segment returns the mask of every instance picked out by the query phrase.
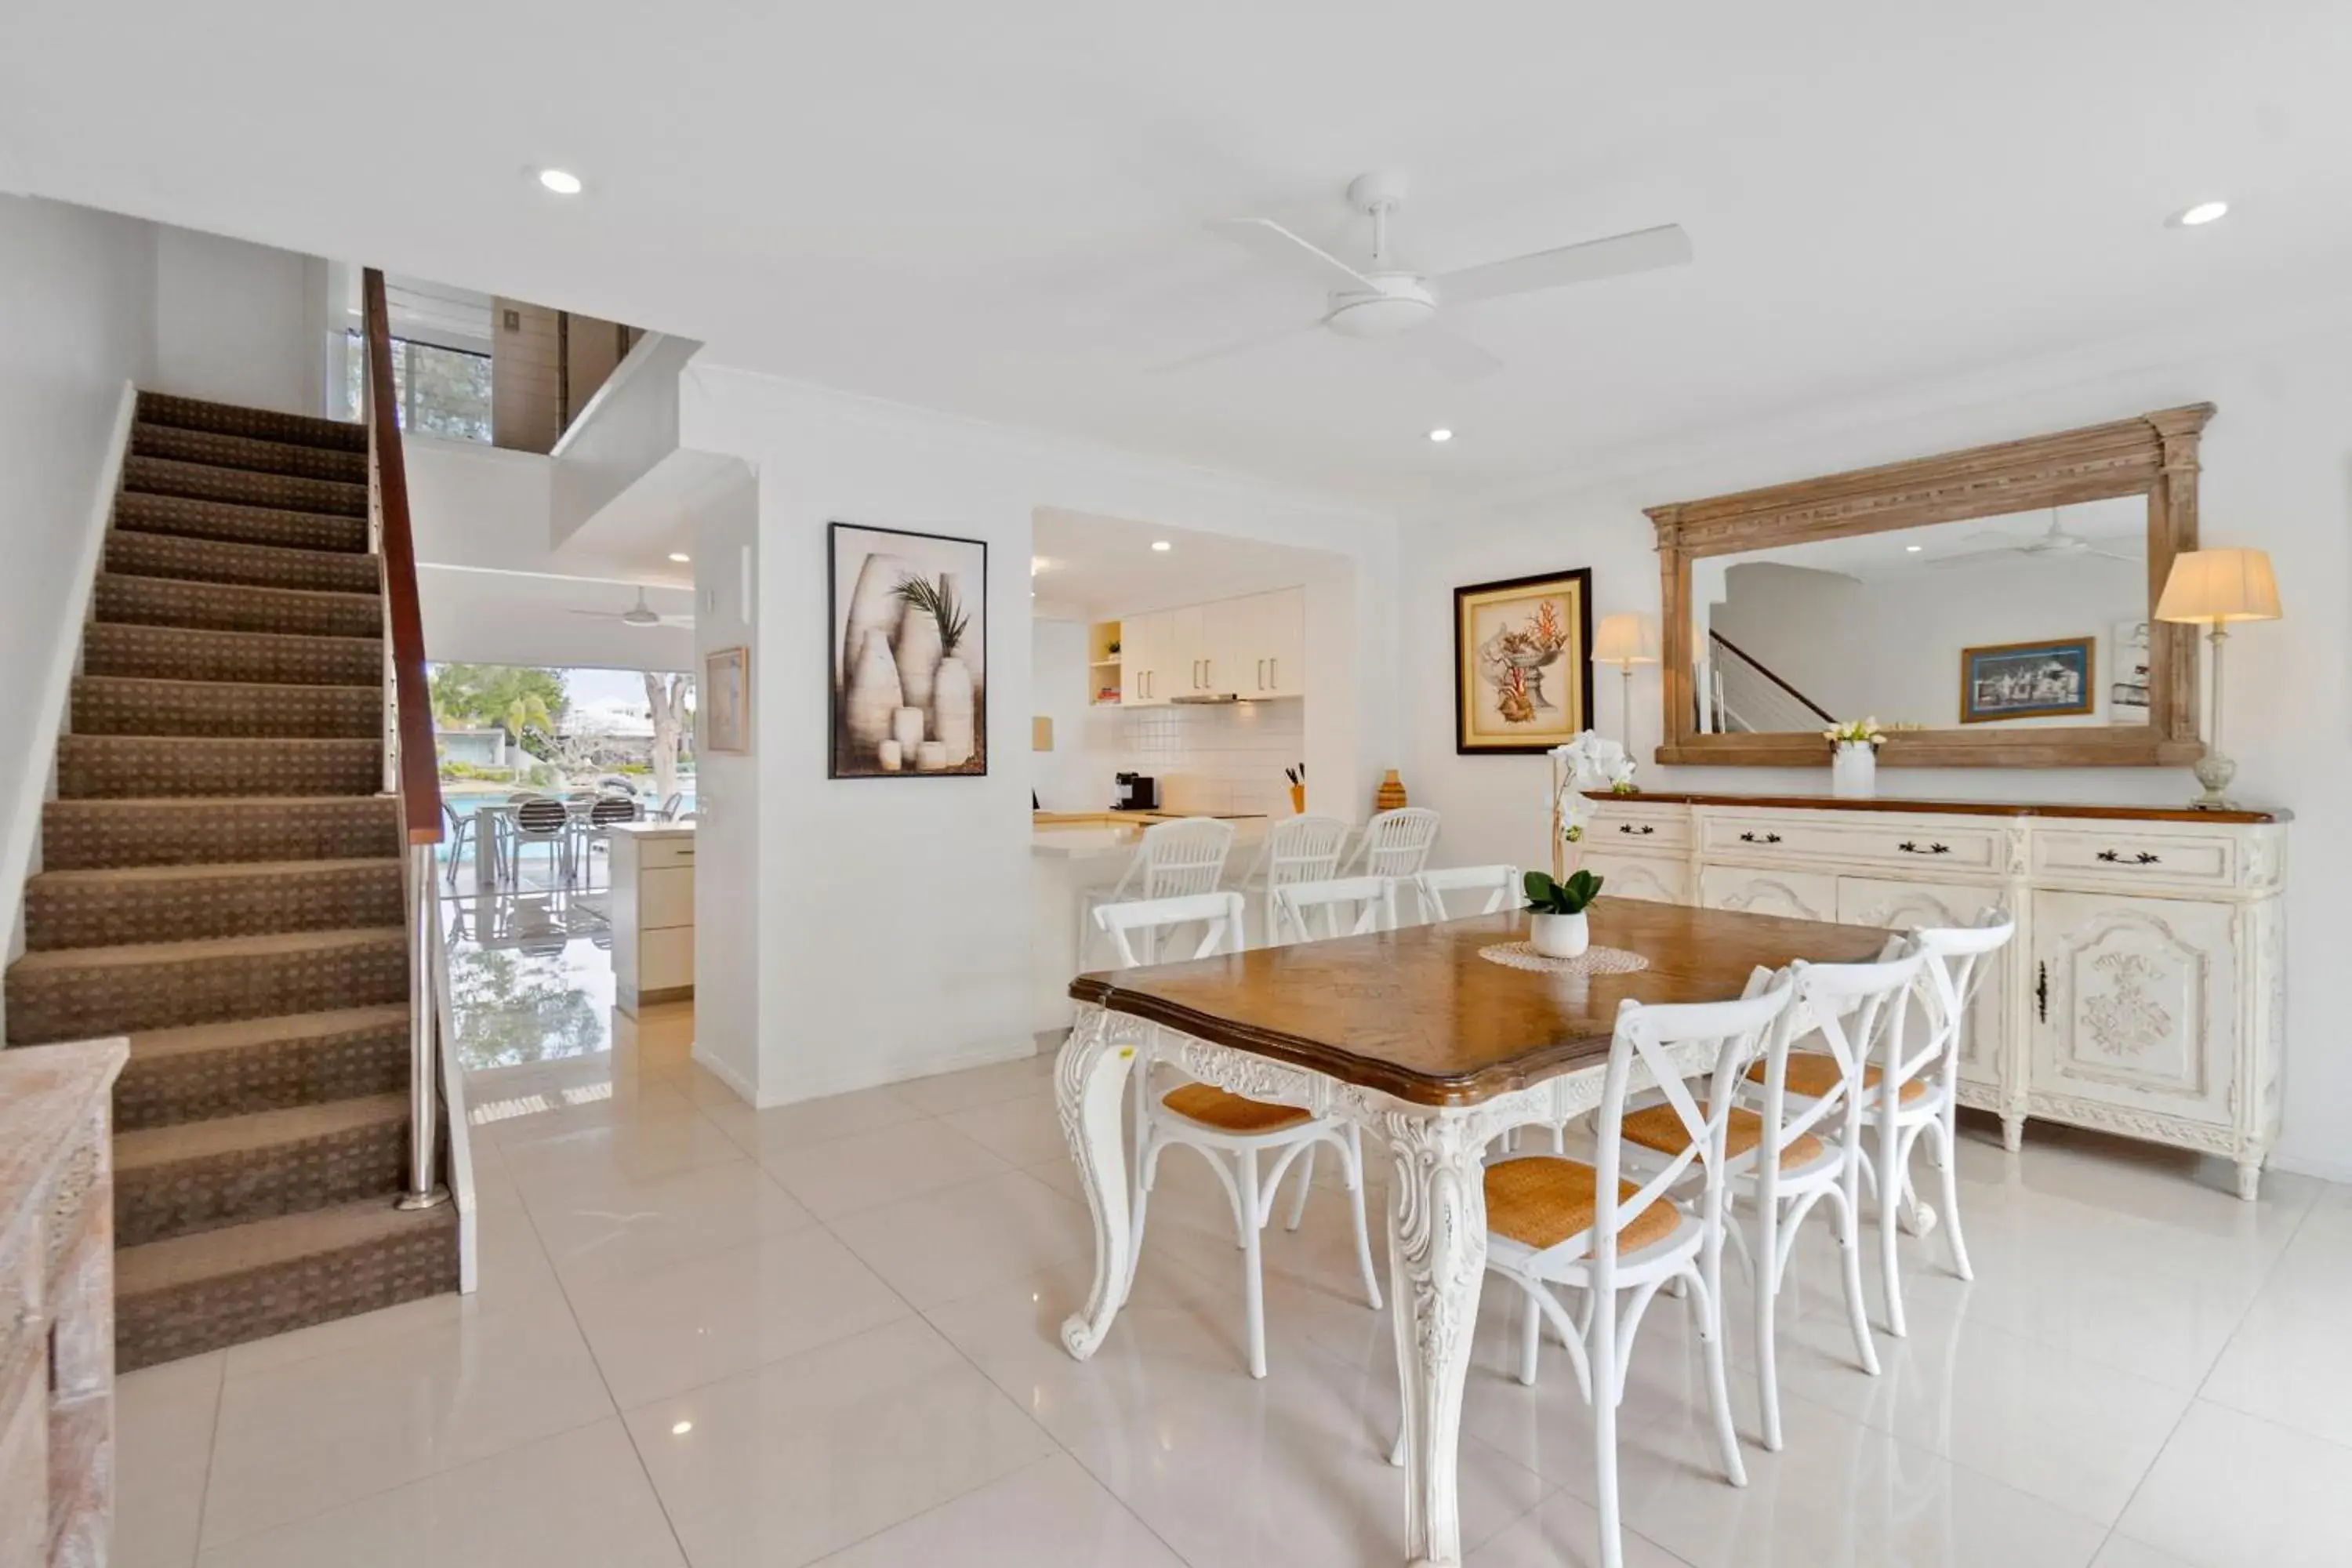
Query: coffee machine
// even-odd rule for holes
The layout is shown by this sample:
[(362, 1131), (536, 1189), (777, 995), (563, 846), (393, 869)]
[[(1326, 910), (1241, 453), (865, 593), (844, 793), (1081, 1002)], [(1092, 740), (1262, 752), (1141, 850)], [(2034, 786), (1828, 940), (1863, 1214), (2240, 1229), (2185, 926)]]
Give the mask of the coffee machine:
[(1115, 773), (1113, 810), (1157, 811), (1160, 805), (1159, 785), (1156, 777), (1131, 773)]

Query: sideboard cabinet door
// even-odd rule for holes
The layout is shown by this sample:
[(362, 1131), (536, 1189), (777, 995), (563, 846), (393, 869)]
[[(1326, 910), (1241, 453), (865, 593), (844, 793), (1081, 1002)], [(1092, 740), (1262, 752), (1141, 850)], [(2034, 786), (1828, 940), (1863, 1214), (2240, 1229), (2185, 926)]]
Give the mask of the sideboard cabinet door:
[(1580, 866), (1604, 880), (1604, 896), (1678, 904), (1689, 903), (1689, 870), (1685, 860), (1654, 857), (1595, 853), (1584, 856)]
[(2229, 1127), (2238, 1005), (2231, 904), (2042, 891), (2034, 894), (2032, 1090)]
[[(1838, 880), (1836, 919), (1843, 923), (1902, 930), (1925, 927), (1953, 928), (1972, 925), (1984, 910), (2001, 901), (2000, 889), (1930, 884), (1847, 877)], [(1958, 1070), (1960, 1081), (1990, 1089), (2000, 1089), (2010, 1030), (2008, 1023), (2009, 968), (2021, 955), (2005, 949), (1980, 964)]]
[(1699, 905), (1710, 909), (1789, 917), (1827, 922), (1837, 921), (1837, 879), (1828, 873), (1709, 866), (1701, 871)]

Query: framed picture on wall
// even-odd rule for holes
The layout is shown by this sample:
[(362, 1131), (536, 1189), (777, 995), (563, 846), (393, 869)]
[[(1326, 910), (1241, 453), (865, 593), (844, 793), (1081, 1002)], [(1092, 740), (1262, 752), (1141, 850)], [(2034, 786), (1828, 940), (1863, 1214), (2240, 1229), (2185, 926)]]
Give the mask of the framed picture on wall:
[(1593, 700), (1590, 568), (1455, 588), (1456, 753), (1531, 753), (1548, 751), (1589, 727)]
[(749, 752), (750, 725), (748, 648), (740, 646), (712, 651), (706, 656), (703, 683), (698, 695), (705, 730), (702, 749), (712, 752), (741, 754)]
[(987, 545), (981, 541), (835, 522), (828, 528), (830, 692), (829, 778), (867, 778), (903, 775), (976, 776), (987, 773), (986, 668)]
[(2028, 718), (2087, 715), (2095, 710), (2095, 637), (1962, 648), (1959, 721), (1964, 724)]

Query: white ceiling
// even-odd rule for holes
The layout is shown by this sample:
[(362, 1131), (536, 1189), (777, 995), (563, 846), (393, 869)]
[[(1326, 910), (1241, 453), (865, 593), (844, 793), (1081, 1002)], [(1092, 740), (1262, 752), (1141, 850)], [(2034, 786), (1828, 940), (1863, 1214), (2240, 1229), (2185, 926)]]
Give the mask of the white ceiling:
[[(1331, 553), (1055, 509), (1039, 509), (1033, 516), (1033, 613), (1045, 619), (1107, 618), (1128, 613), (1173, 607), (1298, 584), (1342, 566), (1342, 559)], [(1170, 543), (1168, 552), (1153, 551), (1155, 541)]]
[[(1521, 0), (1296, 5), (1220, 0), (1158, 9), (1008, 0), (987, 5), (747, 6), (738, 0), (409, 1), (389, 12), (280, 0), (120, 10), (79, 0), (15, 0), (0, 19), (0, 184), (692, 335), (721, 361), (1398, 503), (1523, 482), (1651, 442), (1817, 404), (1853, 405), (1932, 379), (2335, 296), (2352, 245), (2352, 6), (2305, 0), (1989, 0), (1934, 7), (1855, 0), (1619, 5)], [(1431, 271), (1674, 220), (1696, 246), (1692, 267), (1478, 306), (1463, 320), (1511, 369), (1463, 390), (1366, 344), (1315, 337), (1189, 374), (1152, 377), (1141, 366), (1289, 321), (1318, 302), (1201, 228), (1213, 216), (1270, 216), (1357, 257), (1361, 237), (1338, 196), (1349, 175), (1380, 165), (1408, 170), (1417, 191), (1395, 234), (1400, 258)], [(2215, 195), (2237, 210), (2206, 229), (2168, 229), (2165, 215)], [(569, 166), (590, 188), (570, 202), (539, 191), (529, 167)]]
[[(616, 618), (633, 605), (641, 584), (446, 565), (420, 564), (418, 581), (425, 644), (437, 661), (572, 668), (690, 670), (697, 666), (692, 626), (631, 626)], [(667, 616), (690, 616), (695, 609), (692, 589), (645, 586), (648, 607)]]

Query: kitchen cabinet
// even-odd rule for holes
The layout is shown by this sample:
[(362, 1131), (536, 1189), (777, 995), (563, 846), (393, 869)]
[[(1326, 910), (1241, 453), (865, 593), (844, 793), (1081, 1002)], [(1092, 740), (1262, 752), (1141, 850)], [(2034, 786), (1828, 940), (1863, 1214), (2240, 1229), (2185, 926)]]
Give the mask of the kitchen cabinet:
[(641, 1005), (688, 998), (694, 994), (695, 829), (692, 824), (641, 822), (615, 825), (610, 831), (610, 905), (616, 1003), (624, 1010), (634, 1014)]
[(1163, 612), (1147, 615), (1122, 616), (1122, 680), (1124, 707), (1164, 706), (1181, 688), (1171, 689), (1163, 670), (1170, 641), (1170, 616)]
[(1179, 699), (1231, 695), (1244, 700), (1304, 696), (1307, 686), (1303, 590), (1291, 589), (1122, 617), (1122, 706), (1160, 707)]

